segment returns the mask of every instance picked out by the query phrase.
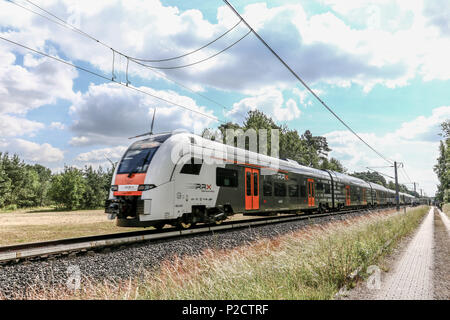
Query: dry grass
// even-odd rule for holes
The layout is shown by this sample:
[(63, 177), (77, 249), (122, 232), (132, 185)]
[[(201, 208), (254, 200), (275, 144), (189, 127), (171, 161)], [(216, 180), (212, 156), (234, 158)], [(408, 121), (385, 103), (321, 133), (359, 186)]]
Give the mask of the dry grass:
[(13, 212), (0, 213), (0, 245), (8, 245), (21, 243), (51, 240), (72, 237), (87, 236), (108, 233), (124, 232), (134, 230), (127, 228), (120, 228), (116, 226), (113, 221), (107, 220), (106, 215), (103, 210), (60, 211), (62, 212), (41, 210), (31, 211), (22, 210)]
[(265, 238), (252, 244), (229, 250), (207, 250), (200, 255), (182, 258), (174, 257), (164, 262), (157, 271), (147, 272), (142, 277), (116, 283), (93, 283), (84, 278), (82, 289), (75, 292), (62, 288), (50, 288), (30, 292), (21, 298), (36, 299), (234, 299), (332, 299), (341, 286), (350, 284), (348, 276), (351, 272), (360, 267), (364, 270), (370, 265), (378, 263), (381, 258), (380, 253), (387, 241), (392, 240), (384, 254), (397, 244), (400, 239), (417, 228), (428, 208), (422, 207), (399, 214), (391, 212), (378, 213), (321, 225), (312, 225), (298, 231), (269, 240)]
[(446, 215), (450, 217), (450, 203), (447, 203), (443, 205), (443, 211)]
[[(71, 237), (88, 236), (109, 233), (114, 233), (131, 231), (136, 230), (142, 230), (142, 228), (118, 228), (113, 221), (107, 220), (104, 210), (53, 211), (49, 208), (39, 208), (32, 210), (19, 210), (12, 212), (4, 212), (0, 213), (0, 246), (22, 243), (44, 241)], [(251, 216), (244, 216), (240, 213), (229, 218), (230, 221), (235, 220), (244, 220), (256, 218)]]

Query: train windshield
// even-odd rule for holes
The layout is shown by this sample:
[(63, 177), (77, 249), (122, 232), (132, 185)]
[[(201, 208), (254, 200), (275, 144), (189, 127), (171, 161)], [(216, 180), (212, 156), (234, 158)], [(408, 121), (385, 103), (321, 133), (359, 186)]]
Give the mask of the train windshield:
[(150, 141), (142, 140), (144, 141), (139, 141), (133, 144), (127, 151), (121, 162), (117, 174), (134, 173), (145, 173), (155, 153), (159, 147), (161, 143), (154, 141)]

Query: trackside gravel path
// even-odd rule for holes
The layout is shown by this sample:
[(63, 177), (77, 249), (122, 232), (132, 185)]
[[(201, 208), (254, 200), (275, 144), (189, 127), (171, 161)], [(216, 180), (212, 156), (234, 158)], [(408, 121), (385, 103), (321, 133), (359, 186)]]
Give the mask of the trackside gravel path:
[(432, 207), (415, 233), (403, 240), (397, 248), (382, 263), (389, 271), (381, 271), (378, 278), (371, 276), (366, 282), (361, 282), (352, 290), (346, 292), (340, 299), (351, 300), (401, 300), (429, 300), (433, 299), (444, 300), (450, 300), (450, 222), (447, 216), (437, 209)]
[(431, 208), (429, 212), (403, 254), (397, 262), (393, 270), (382, 284), (380, 290), (374, 299), (395, 300), (428, 300), (433, 299), (433, 257), (434, 235), (434, 208)]

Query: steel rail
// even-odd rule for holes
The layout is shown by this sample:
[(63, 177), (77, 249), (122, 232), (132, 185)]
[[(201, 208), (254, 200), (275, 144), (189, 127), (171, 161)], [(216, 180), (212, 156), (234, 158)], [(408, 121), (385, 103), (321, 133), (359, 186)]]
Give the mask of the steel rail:
[[(5, 264), (9, 262), (22, 262), (20, 261), (36, 258), (48, 258), (52, 256), (64, 255), (101, 249), (108, 247), (113, 247), (133, 244), (148, 241), (165, 240), (187, 236), (211, 233), (218, 231), (243, 229), (253, 226), (266, 225), (299, 220), (303, 220), (328, 216), (339, 215), (363, 211), (373, 211), (365, 208), (344, 211), (332, 212), (317, 214), (291, 214), (283, 216), (269, 217), (224, 222), (220, 225), (200, 225), (190, 229), (178, 230), (175, 228), (169, 228), (159, 231), (154, 229), (150, 230), (137, 231), (102, 235), (55, 240), (40, 242), (20, 244), (0, 247), (0, 263)], [(390, 207), (378, 208), (374, 211), (393, 209)]]

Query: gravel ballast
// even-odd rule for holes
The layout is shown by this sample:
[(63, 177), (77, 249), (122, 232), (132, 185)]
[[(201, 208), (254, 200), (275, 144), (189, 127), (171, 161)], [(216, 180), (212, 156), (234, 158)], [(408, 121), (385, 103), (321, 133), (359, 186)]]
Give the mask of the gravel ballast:
[(84, 254), (73, 257), (57, 258), (53, 260), (33, 261), (15, 264), (0, 266), (0, 297), (11, 298), (18, 294), (24, 293), (30, 289), (46, 288), (59, 285), (65, 285), (79, 269), (81, 276), (81, 287), (85, 281), (101, 281), (105, 280), (118, 281), (137, 277), (144, 272), (158, 267), (162, 261), (169, 260), (175, 256), (196, 255), (200, 254), (206, 249), (230, 249), (250, 243), (257, 240), (274, 237), (298, 230), (310, 224), (319, 224), (331, 221), (342, 220), (371, 213), (370, 210), (350, 213), (282, 223), (261, 226), (237, 230), (225, 231), (219, 233), (198, 235), (175, 239), (156, 242), (146, 242), (127, 246), (93, 254)]

